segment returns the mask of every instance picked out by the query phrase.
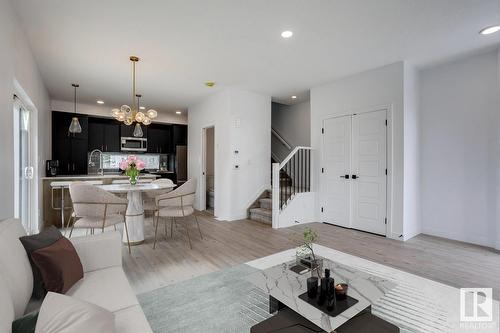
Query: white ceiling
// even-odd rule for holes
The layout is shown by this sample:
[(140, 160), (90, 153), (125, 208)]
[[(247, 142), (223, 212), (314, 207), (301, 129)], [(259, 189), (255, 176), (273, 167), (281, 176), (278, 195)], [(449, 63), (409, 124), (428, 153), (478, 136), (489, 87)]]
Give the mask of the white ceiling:
[[(306, 99), (308, 89), (343, 76), (402, 60), (421, 66), (500, 43), (500, 34), (482, 37), (477, 31), (486, 26), (500, 23), (500, 0), (241, 0), (105, 0), (66, 1), (60, 0), (13, 0), (29, 39), (43, 78), (52, 98), (62, 100), (72, 100), (72, 82), (80, 82), (80, 101), (90, 103), (102, 98), (110, 107), (130, 102), (131, 67), (128, 57), (133, 54), (142, 58), (138, 66), (138, 91), (144, 95), (143, 103), (164, 112), (184, 108), (222, 87), (233, 86), (271, 95), (275, 100), (288, 104)], [(279, 35), (284, 30), (293, 30), (294, 36), (286, 41)], [(204, 86), (206, 80), (215, 80), (218, 87), (210, 89)], [(289, 99), (290, 95), (299, 95), (296, 101)]]

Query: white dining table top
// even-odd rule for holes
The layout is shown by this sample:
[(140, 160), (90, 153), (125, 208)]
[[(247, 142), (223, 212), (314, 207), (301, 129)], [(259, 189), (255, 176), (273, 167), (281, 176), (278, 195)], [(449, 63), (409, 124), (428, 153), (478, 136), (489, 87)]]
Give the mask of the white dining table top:
[(163, 189), (168, 188), (173, 188), (177, 185), (173, 184), (161, 184), (161, 185), (153, 183), (137, 183), (136, 185), (124, 184), (98, 185), (96, 186), (109, 192), (118, 193), (123, 193), (137, 191), (143, 191), (143, 192), (147, 191)]

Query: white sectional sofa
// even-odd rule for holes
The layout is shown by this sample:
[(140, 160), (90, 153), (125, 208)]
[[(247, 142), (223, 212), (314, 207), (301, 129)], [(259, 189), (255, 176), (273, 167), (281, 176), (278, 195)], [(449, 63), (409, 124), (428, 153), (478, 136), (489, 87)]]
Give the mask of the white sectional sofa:
[[(152, 332), (144, 314), (122, 268), (122, 250), (121, 237), (118, 232), (107, 232), (89, 237), (79, 237), (70, 239), (76, 250), (82, 263), (84, 271), (84, 277), (69, 290), (66, 295), (100, 306), (114, 313), (115, 315), (116, 332), (132, 332), (136, 333)], [(37, 309), (42, 303), (30, 300), (33, 286), (33, 279), (31, 267), (25, 250), (19, 239), (25, 232), (20, 222), (15, 219), (0, 220), (0, 333), (11, 332), (12, 321), (26, 313)]]

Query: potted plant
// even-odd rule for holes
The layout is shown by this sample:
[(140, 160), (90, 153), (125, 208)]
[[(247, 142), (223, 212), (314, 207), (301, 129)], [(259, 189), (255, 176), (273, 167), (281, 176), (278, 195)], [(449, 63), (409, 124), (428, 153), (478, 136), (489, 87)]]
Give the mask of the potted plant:
[(297, 264), (308, 267), (312, 271), (316, 271), (319, 279), (321, 278), (322, 264), (322, 259), (317, 257), (314, 251), (313, 244), (318, 238), (318, 234), (312, 229), (308, 227), (304, 229), (303, 235), (303, 239), (304, 243), (297, 249), (296, 254), (297, 260)]
[(134, 155), (129, 155), (126, 159), (122, 160), (119, 165), (120, 169), (123, 170), (128, 177), (131, 185), (136, 185), (139, 173), (145, 168), (145, 162), (139, 159)]

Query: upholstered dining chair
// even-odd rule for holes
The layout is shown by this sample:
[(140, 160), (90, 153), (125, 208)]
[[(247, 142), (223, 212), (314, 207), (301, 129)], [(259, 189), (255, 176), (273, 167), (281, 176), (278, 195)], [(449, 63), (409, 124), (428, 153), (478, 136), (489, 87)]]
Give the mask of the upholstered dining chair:
[(73, 212), (72, 216), (74, 220), (69, 236), (70, 238), (74, 228), (79, 228), (90, 229), (92, 233), (96, 229), (102, 229), (102, 233), (106, 227), (113, 226), (116, 231), (116, 224), (124, 223), (124, 229), (127, 239), (129, 254), (131, 252), (127, 225), (125, 221), (125, 215), (128, 201), (98, 187), (82, 182), (75, 182), (69, 185), (69, 190), (73, 207)]
[[(165, 178), (158, 178), (160, 179), (153, 180), (150, 184), (155, 184), (160, 186), (169, 186), (165, 188), (161, 188), (157, 190), (149, 191), (144, 192), (143, 208), (145, 212), (151, 212), (155, 213), (157, 209), (156, 210), (156, 205), (155, 198), (158, 196), (172, 191), (174, 189), (170, 186), (174, 185), (173, 181), (169, 179)], [(153, 225), (155, 225), (155, 220), (153, 217)]]
[[(188, 216), (193, 215), (194, 211), (193, 205), (195, 200), (195, 195), (197, 183), (195, 179), (189, 179), (187, 182), (173, 191), (160, 195), (155, 198), (156, 210), (155, 214), (157, 219), (155, 230), (155, 238), (153, 248), (156, 247), (158, 227), (161, 218), (166, 217), (171, 219), (171, 230), (170, 232), (172, 238), (173, 234), (173, 228), (177, 218), (184, 218)], [(190, 248), (192, 249), (192, 245), (188, 225), (185, 225), (188, 240)], [(201, 239), (203, 239), (198, 219), (196, 215), (194, 216)], [(166, 225), (165, 227), (165, 233), (166, 231)]]

